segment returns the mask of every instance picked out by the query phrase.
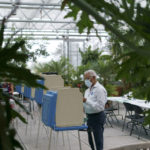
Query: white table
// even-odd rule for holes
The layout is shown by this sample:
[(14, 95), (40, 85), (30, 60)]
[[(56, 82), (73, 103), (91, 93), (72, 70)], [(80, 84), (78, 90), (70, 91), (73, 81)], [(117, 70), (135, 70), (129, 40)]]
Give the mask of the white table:
[(123, 97), (107, 97), (107, 100), (114, 102), (124, 103), (124, 102), (132, 104), (138, 106), (142, 108), (150, 109), (150, 102), (148, 102), (145, 100), (135, 99), (131, 99), (131, 100), (127, 98)]

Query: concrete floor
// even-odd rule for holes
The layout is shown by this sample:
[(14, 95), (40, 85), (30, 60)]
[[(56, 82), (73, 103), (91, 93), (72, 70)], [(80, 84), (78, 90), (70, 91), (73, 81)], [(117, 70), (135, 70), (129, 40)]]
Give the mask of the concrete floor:
[[(29, 115), (28, 120), (28, 125), (26, 125), (21, 122), (16, 120), (15, 123), (15, 127), (17, 130), (17, 138), (21, 141), (24, 146), (24, 150), (48, 150), (49, 138), (50, 132), (50, 128), (45, 127), (42, 123), (41, 121), (40, 124), (40, 131), (38, 128), (39, 122), (39, 118), (36, 112), (34, 115), (34, 119), (32, 119)], [(150, 140), (150, 136), (145, 136), (144, 132), (140, 139), (139, 141), (137, 138), (137, 134), (135, 131), (132, 136), (129, 136), (129, 129), (125, 129), (124, 133), (123, 131), (122, 133), (122, 122), (123, 122), (120, 116), (118, 116), (119, 122), (118, 124), (115, 120), (112, 122), (113, 128), (107, 125), (105, 126), (104, 137), (104, 150), (108, 150), (111, 148), (117, 147), (119, 146), (133, 144), (148, 141)], [(78, 132), (74, 131), (56, 132), (52, 131), (52, 137), (51, 146), (49, 150), (69, 150), (71, 146), (71, 150), (79, 150)], [(88, 143), (87, 133), (82, 131), (80, 134), (81, 136), (82, 150), (90, 150)], [(40, 132), (38, 141), (38, 145), (37, 142), (38, 129)], [(22, 113), (24, 117), (27, 117), (26, 113)], [(70, 140), (70, 146), (69, 148), (69, 143), (68, 136)], [(63, 135), (64, 137), (64, 143), (63, 140)]]

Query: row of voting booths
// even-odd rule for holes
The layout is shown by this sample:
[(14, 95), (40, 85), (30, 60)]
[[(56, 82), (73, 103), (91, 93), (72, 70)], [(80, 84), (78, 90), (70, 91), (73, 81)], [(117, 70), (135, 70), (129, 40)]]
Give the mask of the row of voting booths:
[(50, 114), (48, 117), (48, 113), (55, 113), (55, 118), (56, 126), (58, 127), (77, 126), (81, 126), (83, 123), (84, 118), (83, 117), (83, 110), (82, 95), (79, 90), (78, 88), (64, 87), (64, 81), (60, 75), (42, 75), (42, 76), (45, 80), (44, 79), (44, 84), (48, 89), (49, 93), (45, 91), (44, 92), (45, 95), (43, 97), (42, 116), (42, 120), (45, 124), (50, 123), (46, 121), (50, 121)]
[[(87, 127), (84, 123), (83, 104), (83, 100), (82, 102), (83, 97), (81, 92), (80, 92), (78, 88), (66, 87), (64, 87), (64, 81), (60, 75), (51, 75), (43, 74), (40, 76), (42, 76), (44, 80), (38, 80), (37, 82), (44, 85), (48, 88), (48, 90), (44, 90), (40, 88), (32, 88), (24, 86), (20, 92), (24, 94), (24, 96), (30, 99), (31, 101), (34, 100), (39, 104), (41, 105), (42, 109), (42, 119), (41, 119), (44, 124), (45, 125), (53, 130), (57, 131), (74, 130), (87, 129)], [(81, 148), (80, 135), (79, 137), (79, 142), (80, 150)], [(48, 149), (50, 149), (51, 137), (49, 143)], [(79, 131), (78, 134), (79, 136)]]

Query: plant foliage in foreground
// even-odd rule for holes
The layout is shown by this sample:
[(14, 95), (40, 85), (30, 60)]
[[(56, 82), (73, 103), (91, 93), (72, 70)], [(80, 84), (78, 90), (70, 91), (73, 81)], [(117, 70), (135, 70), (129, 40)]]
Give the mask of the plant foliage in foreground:
[[(28, 60), (28, 55), (23, 53), (20, 48), (25, 45), (25, 40), (21, 40), (10, 45), (10, 41), (14, 39), (13, 38), (9, 39), (6, 41), (4, 39), (4, 32), (6, 20), (5, 18), (1, 23), (0, 36), (0, 82), (10, 82), (14, 84), (24, 84), (31, 87), (39, 87), (44, 88), (43, 86), (38, 84), (36, 80), (41, 78), (42, 77), (33, 74), (27, 69), (21, 66), (17, 65), (17, 64), (26, 62), (27, 58)], [(23, 148), (20, 143), (16, 138), (16, 131), (13, 127), (12, 125), (14, 118), (18, 118), (25, 123), (26, 123), (25, 119), (16, 111), (12, 109), (9, 102), (10, 96), (6, 94), (4, 94), (1, 89), (0, 92), (0, 150), (15, 150), (16, 148), (23, 149)], [(23, 109), (25, 108), (24, 107), (16, 101), (16, 105), (17, 104)]]
[[(70, 12), (65, 17), (73, 17), (77, 21), (77, 25), (81, 34), (85, 29), (89, 34), (92, 29), (98, 30), (94, 24), (93, 19), (95, 19), (98, 24), (103, 24), (106, 31), (110, 31), (112, 35), (110, 35), (115, 37), (114, 43), (112, 43), (113, 49), (118, 44), (119, 49), (117, 48), (112, 50), (119, 52), (116, 53), (118, 57), (115, 56), (115, 61), (118, 61), (117, 65), (117, 69), (118, 79), (122, 79), (128, 84), (130, 84), (135, 96), (145, 99), (150, 101), (150, 72), (149, 74), (150, 66), (149, 58), (150, 54), (150, 16), (149, 18), (150, 10), (150, 1), (148, 0), (139, 1), (129, 0), (110, 0), (112, 1), (104, 0), (64, 0), (62, 4), (62, 10), (66, 5), (70, 8)], [(148, 117), (150, 118), (150, 112), (148, 112)], [(147, 119), (147, 123), (150, 123), (149, 119)]]

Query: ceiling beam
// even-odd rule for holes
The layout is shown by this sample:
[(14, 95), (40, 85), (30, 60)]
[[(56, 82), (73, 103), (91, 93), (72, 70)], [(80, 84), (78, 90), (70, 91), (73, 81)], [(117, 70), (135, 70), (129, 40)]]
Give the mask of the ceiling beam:
[[(39, 19), (41, 20), (34, 20), (36, 19), (31, 20), (23, 19), (24, 20), (16, 19), (10, 19), (6, 21), (9, 22), (17, 22), (30, 23), (57, 23), (60, 24), (65, 23), (69, 24), (68, 23), (75, 24), (78, 22), (72, 21), (57, 21), (49, 20), (45, 20)], [(4, 19), (0, 18), (0, 22)]]
[[(51, 37), (46, 37), (48, 38), (43, 37), (45, 38), (41, 37), (33, 37), (35, 38), (31, 37), (29, 37), (25, 40), (61, 40), (62, 41), (66, 39), (62, 38), (58, 38), (52, 37), (54, 38)], [(70, 38), (68, 40), (71, 42), (77, 41), (78, 42), (82, 42), (86, 40), (84, 37), (84, 39), (80, 39)], [(7, 41), (10, 37), (11, 36), (5, 36), (5, 40)], [(17, 36), (15, 37), (13, 38), (15, 38), (19, 37)], [(26, 38), (25, 36), (24, 38)]]
[[(57, 7), (51, 6), (19, 6), (19, 8), (24, 9), (51, 9), (60, 11), (60, 7), (56, 6)], [(12, 9), (14, 6), (0, 5), (0, 8), (8, 9)]]
[[(25, 33), (23, 32), (27, 33), (25, 32), (34, 33), (42, 33), (40, 32), (45, 33), (52, 33), (52, 34), (57, 32), (54, 30), (42, 30), (28, 29), (23, 29), (17, 32), (20, 33)], [(78, 30), (68, 29), (61, 29), (57, 30), (58, 32), (58, 33), (62, 34), (79, 33)], [(10, 28), (5, 28), (5, 32), (13, 32), (11, 33), (15, 32)], [(107, 32), (105, 30), (101, 29), (100, 31), (99, 29), (97, 33), (105, 33), (107, 34)], [(96, 32), (94, 31), (89, 32), (95, 34), (96, 34)]]
[[(34, 36), (41, 36), (45, 37), (43, 36), (48, 37), (52, 37), (50, 36), (54, 37), (58, 37), (56, 38), (63, 37), (65, 38), (66, 36), (66, 38), (69, 37), (97, 37), (96, 33), (95, 35), (93, 34), (85, 35), (87, 34), (67, 34), (69, 35), (62, 34), (56, 35), (58, 34), (37, 34), (27, 33), (29, 34), (25, 33), (19, 33), (21, 34), (16, 34), (16, 36), (22, 36), (23, 35), (28, 37), (31, 36), (29, 37)], [(100, 34), (102, 35), (98, 35), (101, 37), (108, 37), (108, 35)], [(7, 33), (4, 34), (10, 36), (13, 34)]]
[[(57, 3), (49, 3), (51, 4), (47, 3), (32, 3), (20, 2), (20, 3), (16, 5), (21, 6), (56, 6), (61, 7), (61, 5)], [(15, 5), (17, 4), (9, 2), (1, 1), (0, 0), (0, 4), (7, 5)]]

